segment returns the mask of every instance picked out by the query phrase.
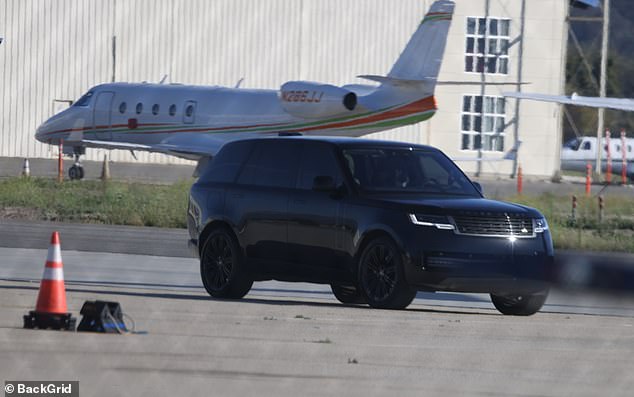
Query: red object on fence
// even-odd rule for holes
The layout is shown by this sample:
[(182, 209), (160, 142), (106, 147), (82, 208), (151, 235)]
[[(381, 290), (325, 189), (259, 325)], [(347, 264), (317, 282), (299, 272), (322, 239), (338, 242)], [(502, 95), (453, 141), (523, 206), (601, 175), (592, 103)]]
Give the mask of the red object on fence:
[(610, 131), (606, 130), (605, 134), (606, 138), (606, 144), (605, 148), (607, 153), (606, 158), (606, 163), (607, 161), (606, 168), (606, 183), (610, 185), (612, 178), (612, 163), (610, 145)]
[(517, 192), (520, 196), (522, 194), (523, 188), (523, 181), (522, 170), (521, 165), (518, 165), (517, 180)]
[(591, 193), (591, 183), (592, 165), (589, 163), (587, 163), (586, 168), (586, 179), (585, 192), (587, 197), (589, 197)]

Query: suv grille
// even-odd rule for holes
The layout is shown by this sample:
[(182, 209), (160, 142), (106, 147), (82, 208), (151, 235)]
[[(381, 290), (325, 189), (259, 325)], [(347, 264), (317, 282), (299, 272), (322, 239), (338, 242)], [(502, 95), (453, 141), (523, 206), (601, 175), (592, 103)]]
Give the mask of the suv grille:
[(463, 215), (453, 216), (454, 221), (457, 233), (461, 234), (482, 236), (527, 237), (534, 237), (533, 223), (532, 219), (522, 215), (512, 214), (505, 214), (495, 215), (491, 214), (486, 216), (473, 216)]

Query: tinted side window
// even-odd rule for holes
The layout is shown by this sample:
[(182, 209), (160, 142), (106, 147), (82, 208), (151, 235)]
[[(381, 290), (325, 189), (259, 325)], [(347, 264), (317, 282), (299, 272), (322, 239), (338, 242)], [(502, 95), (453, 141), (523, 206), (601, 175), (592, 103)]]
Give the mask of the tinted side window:
[(242, 165), (247, 161), (252, 148), (252, 142), (238, 142), (225, 145), (202, 174), (200, 179), (209, 182), (233, 182)]
[(238, 178), (238, 183), (260, 186), (275, 187), (290, 187), (294, 186), (298, 167), (300, 142), (296, 142), (276, 140), (262, 141), (256, 143), (249, 159)]
[(297, 188), (311, 191), (315, 176), (331, 176), (338, 186), (342, 181), (341, 172), (335, 155), (332, 148), (328, 145), (316, 142), (304, 143), (300, 164), (300, 173), (297, 185)]

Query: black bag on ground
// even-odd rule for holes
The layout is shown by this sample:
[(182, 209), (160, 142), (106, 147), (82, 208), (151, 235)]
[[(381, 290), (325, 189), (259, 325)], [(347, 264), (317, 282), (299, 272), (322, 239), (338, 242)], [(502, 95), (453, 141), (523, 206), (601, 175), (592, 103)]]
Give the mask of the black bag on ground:
[(82, 307), (80, 314), (83, 316), (76, 331), (111, 333), (127, 333), (128, 331), (125, 324), (120, 304), (118, 302), (96, 301), (86, 301)]

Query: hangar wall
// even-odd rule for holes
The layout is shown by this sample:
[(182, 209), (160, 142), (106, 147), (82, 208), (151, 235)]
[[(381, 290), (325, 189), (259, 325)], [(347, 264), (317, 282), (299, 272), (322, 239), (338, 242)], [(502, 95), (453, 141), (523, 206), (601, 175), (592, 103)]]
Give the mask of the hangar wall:
[[(340, 84), (360, 82), (355, 76), (361, 74), (386, 74), (427, 10), (431, 0), (347, 0), (213, 0), (4, 0), (0, 50), (2, 92), (0, 96), (0, 157), (53, 157), (57, 150), (34, 140), (33, 135), (39, 124), (94, 85), (112, 80), (113, 74), (117, 81), (158, 81), (166, 74), (168, 82), (232, 86), (244, 76), (243, 87), (258, 88), (278, 87), (287, 80), (302, 79)], [(522, 80), (531, 83), (529, 91), (559, 94), (563, 88), (562, 72), (565, 37), (564, 24), (567, 2), (562, 0), (458, 0), (440, 79), (479, 82), (516, 82), (521, 61)], [(515, 88), (475, 84), (470, 86), (442, 86), (437, 89), (438, 113), (428, 122), (377, 134), (372, 137), (431, 144), (440, 148), (452, 157), (500, 157), (500, 151), (476, 150), (471, 134), (470, 147), (464, 148), (464, 96), (497, 98), (502, 90)], [(522, 102), (516, 118), (514, 100), (507, 100), (503, 113), (505, 129), (495, 134), (503, 137), (503, 146), (495, 149), (506, 150), (514, 143), (514, 119), (519, 122), (520, 160), (525, 174), (550, 175), (558, 166), (561, 118), (556, 105)], [(502, 39), (509, 42), (506, 73), (467, 72), (465, 64), (468, 48), (467, 37), (488, 41), (494, 36), (504, 36), (493, 31), (478, 35), (477, 20), (487, 17), (486, 22), (508, 20), (508, 31)], [(186, 161), (167, 156), (142, 153), (137, 161), (127, 152), (115, 151), (110, 155), (114, 161), (180, 163)], [(512, 162), (490, 164), (484, 162), (481, 172), (505, 175), (512, 171)], [(88, 149), (87, 159), (100, 160), (102, 151)], [(523, 52), (520, 56), (522, 4), (524, 8)], [(459, 163), (466, 171), (477, 171), (477, 163)], [(475, 20), (477, 30), (469, 37), (469, 23)], [(116, 40), (113, 60), (113, 36)]]

